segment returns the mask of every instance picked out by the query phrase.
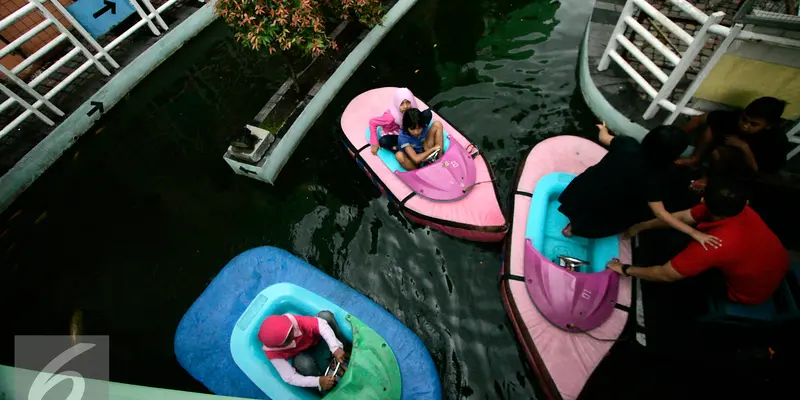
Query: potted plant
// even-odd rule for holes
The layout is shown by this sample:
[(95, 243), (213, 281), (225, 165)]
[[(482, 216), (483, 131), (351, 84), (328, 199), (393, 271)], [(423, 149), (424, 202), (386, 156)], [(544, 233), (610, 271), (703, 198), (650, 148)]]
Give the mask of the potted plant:
[(215, 12), (233, 29), (235, 39), (245, 46), (256, 50), (265, 49), (271, 54), (279, 54), (284, 57), (296, 91), (300, 91), (297, 69), (297, 61), (321, 55), (329, 49), (337, 49), (337, 43), (331, 36), (326, 22), (354, 19), (367, 26), (371, 27), (379, 23), (384, 14), (384, 8), (381, 0), (217, 0)]

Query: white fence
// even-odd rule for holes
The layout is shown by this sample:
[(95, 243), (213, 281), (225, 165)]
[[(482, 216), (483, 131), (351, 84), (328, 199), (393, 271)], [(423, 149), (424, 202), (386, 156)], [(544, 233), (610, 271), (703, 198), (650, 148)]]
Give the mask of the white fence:
[[(19, 104), (24, 110), (14, 119), (0, 130), (0, 138), (12, 131), (33, 114), (51, 127), (55, 122), (39, 109), (44, 105), (55, 116), (63, 116), (64, 112), (49, 100), (75, 81), (82, 74), (93, 67), (104, 75), (111, 75), (110, 71), (102, 62), (106, 63), (115, 70), (120, 67), (109, 52), (146, 24), (154, 35), (161, 35), (159, 27), (165, 31), (169, 28), (160, 15), (179, 0), (168, 0), (156, 9), (149, 0), (140, 0), (144, 8), (135, 0), (117, 0), (129, 2), (141, 19), (109, 43), (102, 45), (76, 20), (58, 0), (27, 0), (28, 4), (23, 6), (0, 21), (0, 31), (30, 13), (40, 13), (44, 17), (43, 21), (0, 49), (0, 58), (11, 53), (48, 27), (53, 26), (58, 29), (59, 35), (50, 41), (10, 70), (0, 64), (0, 73), (7, 78), (7, 83), (16, 85), (20, 90), (14, 91), (0, 82), (0, 90), (9, 97), (0, 106), (0, 115), (20, 109), (12, 106)], [(69, 50), (28, 82), (17, 75), (66, 41), (72, 46)], [(38, 92), (34, 89), (79, 54), (86, 58), (85, 62), (44, 94)], [(51, 3), (58, 14), (71, 24), (72, 30), (60, 22), (58, 17), (45, 7), (46, 2)], [(22, 98), (18, 91), (26, 93), (36, 101), (30, 102)]]
[[(668, 99), (674, 90), (705, 45), (710, 35), (709, 28), (719, 23), (725, 14), (721, 12), (714, 13), (705, 21), (694, 37), (673, 22), (645, 0), (628, 0), (622, 11), (621, 15), (598, 66), (598, 70), (602, 71), (608, 68), (611, 60), (615, 61), (652, 99), (642, 118), (649, 119), (655, 116), (660, 107), (672, 112), (664, 124), (671, 124), (680, 113), (691, 115), (700, 115), (699, 111), (686, 107), (693, 94), (693, 90), (688, 90), (676, 105)], [(688, 45), (688, 49), (681, 55), (677, 54), (652, 34), (633, 17), (637, 8), (659, 23), (682, 41)], [(657, 51), (663, 55), (668, 62), (674, 66), (672, 72), (668, 75), (623, 35), (629, 26)], [(629, 52), (663, 84), (658, 91), (617, 52), (620, 45)], [(698, 76), (695, 82), (702, 81), (702, 77)]]

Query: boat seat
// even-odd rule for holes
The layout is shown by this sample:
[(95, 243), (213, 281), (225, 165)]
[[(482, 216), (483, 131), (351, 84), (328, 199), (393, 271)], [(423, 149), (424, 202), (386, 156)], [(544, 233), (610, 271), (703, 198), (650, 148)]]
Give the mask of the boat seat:
[(773, 295), (767, 302), (757, 305), (747, 305), (734, 302), (729, 300), (726, 293), (716, 293), (708, 299), (709, 312), (702, 320), (709, 322), (729, 323), (754, 326), (781, 323), (789, 320), (800, 319), (800, 264), (792, 265), (788, 272)]

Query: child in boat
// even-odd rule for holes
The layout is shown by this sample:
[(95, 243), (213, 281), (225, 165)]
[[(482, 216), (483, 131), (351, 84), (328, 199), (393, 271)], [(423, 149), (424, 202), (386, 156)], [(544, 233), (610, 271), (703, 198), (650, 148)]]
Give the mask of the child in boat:
[[(313, 357), (305, 352), (318, 344), (321, 338), (324, 339), (333, 357), (340, 363), (345, 363), (349, 358), (349, 354), (344, 349), (343, 338), (333, 314), (329, 311), (322, 311), (315, 317), (303, 316), (290, 314), (269, 316), (262, 323), (257, 336), (263, 345), (262, 349), (281, 377), (287, 383), (295, 386), (306, 387), (317, 387), (321, 390), (330, 390), (336, 383), (333, 377), (324, 376)], [(287, 361), (292, 358), (294, 367)], [(343, 364), (341, 371), (345, 369)]]
[[(687, 133), (691, 133), (704, 124), (704, 131), (698, 135), (695, 150), (692, 156), (677, 160), (676, 164), (698, 168), (708, 159), (711, 173), (746, 175), (754, 172), (770, 174), (778, 171), (785, 163), (789, 145), (787, 136), (777, 129), (786, 104), (784, 101), (771, 97), (762, 97), (750, 103), (744, 110), (730, 111), (714, 111), (691, 119), (684, 129)], [(705, 186), (707, 179), (703, 178), (693, 182), (692, 188), (700, 192)]]
[(407, 170), (412, 170), (420, 167), (431, 161), (429, 158), (434, 152), (439, 151), (443, 148), (443, 127), (440, 121), (432, 121), (432, 111), (429, 109), (425, 111), (421, 111), (415, 108), (410, 108), (403, 114), (403, 127), (398, 137), (398, 145), (399, 151), (395, 153), (397, 161)]
[(371, 150), (373, 155), (377, 155), (378, 151), (381, 147), (394, 152), (398, 150), (397, 145), (398, 135), (402, 125), (403, 114), (409, 109), (418, 107), (413, 93), (408, 88), (398, 88), (393, 97), (393, 106), (385, 111), (381, 116), (373, 118), (369, 121)]
[(696, 230), (670, 214), (665, 208), (663, 201), (665, 197), (664, 188), (670, 180), (671, 168), (674, 162), (688, 146), (688, 139), (683, 131), (670, 126), (661, 126), (650, 131), (640, 143), (629, 137), (615, 137), (609, 133), (604, 123), (599, 126), (599, 142), (608, 147), (609, 151), (598, 164), (590, 167), (572, 181), (559, 197), (560, 204), (559, 211), (569, 218), (570, 223), (562, 230), (563, 234), (568, 237), (575, 235), (588, 238), (598, 238), (619, 234), (635, 223), (648, 220), (654, 216), (676, 229), (690, 236), (705, 248), (710, 247), (715, 248), (721, 245), (718, 238)]

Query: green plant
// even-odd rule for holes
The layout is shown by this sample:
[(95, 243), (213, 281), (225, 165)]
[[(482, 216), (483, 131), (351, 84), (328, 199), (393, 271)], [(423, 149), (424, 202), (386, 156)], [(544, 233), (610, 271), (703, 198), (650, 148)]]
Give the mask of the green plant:
[(266, 49), (271, 53), (293, 51), (298, 51), (304, 55), (319, 56), (329, 48), (336, 49), (338, 45), (327, 35), (325, 23), (329, 18), (347, 19), (353, 16), (366, 25), (372, 27), (380, 21), (385, 11), (380, 0), (218, 0), (216, 4), (216, 12), (233, 29), (236, 39), (244, 45), (254, 49)]

